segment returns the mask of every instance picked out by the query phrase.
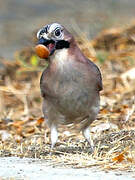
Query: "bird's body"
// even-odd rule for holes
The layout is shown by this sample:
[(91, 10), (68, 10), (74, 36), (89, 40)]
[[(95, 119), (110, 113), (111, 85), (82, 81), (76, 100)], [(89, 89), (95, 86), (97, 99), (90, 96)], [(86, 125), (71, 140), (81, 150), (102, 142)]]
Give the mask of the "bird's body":
[[(66, 56), (68, 49), (64, 50), (63, 49), (61, 53), (62, 54), (61, 56), (59, 52), (59, 58), (53, 59), (49, 66), (43, 73), (41, 80), (41, 90), (42, 94), (45, 99), (45, 103), (50, 104), (48, 105), (52, 107), (51, 111), (54, 113), (56, 110), (59, 115), (59, 116), (63, 116), (62, 121), (61, 120), (58, 116), (53, 120), (57, 124), (67, 124), (76, 122), (79, 118), (79, 120), (83, 119), (88, 116), (91, 110), (91, 107), (95, 109), (99, 109), (99, 94), (95, 87), (99, 85), (96, 81), (97, 84), (93, 86), (93, 81), (96, 75), (94, 71), (91, 75), (91, 68), (92, 63), (87, 61), (90, 61), (86, 59), (87, 66), (83, 63), (85, 62), (80, 62), (79, 59), (75, 59), (75, 57)], [(51, 108), (50, 107), (47, 109), (49, 110)], [(96, 68), (95, 65), (94, 68)], [(90, 77), (89, 75), (90, 72)], [(92, 94), (94, 93), (95, 95)]]
[(48, 113), (48, 119), (47, 124), (51, 129), (51, 133), (52, 147), (54, 146), (57, 140), (57, 128), (59, 124), (71, 124), (71, 123), (75, 124), (81, 122), (81, 129), (84, 135), (88, 142), (92, 144), (91, 139), (90, 141), (89, 125), (95, 120), (97, 115), (99, 111), (99, 107), (100, 101), (99, 92), (102, 88), (102, 81), (100, 72), (97, 66), (91, 61), (86, 58), (77, 46), (75, 40), (66, 30), (62, 30), (65, 32), (65, 40), (68, 39), (69, 47), (59, 48), (56, 50), (50, 58), (48, 67), (45, 70), (42, 75), (40, 83), (41, 89), (41, 93), (44, 99), (43, 102), (43, 110), (44, 114)]

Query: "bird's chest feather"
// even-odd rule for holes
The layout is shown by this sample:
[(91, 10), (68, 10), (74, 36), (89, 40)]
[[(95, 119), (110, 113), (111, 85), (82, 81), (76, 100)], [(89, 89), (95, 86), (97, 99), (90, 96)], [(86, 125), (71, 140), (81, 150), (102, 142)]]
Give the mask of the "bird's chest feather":
[(59, 109), (68, 113), (73, 111), (73, 109), (77, 111), (83, 110), (84, 104), (87, 104), (89, 107), (90, 92), (89, 94), (90, 89), (88, 88), (91, 88), (87, 85), (85, 77), (85, 73), (82, 72), (84, 71), (80, 71), (81, 67), (76, 66), (76, 62), (73, 61), (72, 58), (67, 56), (66, 52), (62, 52), (65, 54), (61, 54), (53, 59), (53, 63), (49, 70), (46, 74), (41, 82), (41, 91), (43, 88), (46, 95), (46, 99), (48, 99), (59, 108)]

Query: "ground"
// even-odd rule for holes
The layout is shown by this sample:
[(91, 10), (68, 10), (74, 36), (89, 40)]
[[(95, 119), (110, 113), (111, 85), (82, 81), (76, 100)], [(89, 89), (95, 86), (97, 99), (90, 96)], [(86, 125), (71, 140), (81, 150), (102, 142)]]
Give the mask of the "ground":
[(35, 180), (39, 179), (41, 180), (48, 179), (46, 180), (56, 179), (63, 180), (63, 179), (67, 180), (71, 179), (72, 180), (83, 180), (81, 179), (88, 180), (94, 180), (92, 179), (99, 180), (103, 179), (106, 180), (132, 180), (134, 179), (134, 175), (129, 173), (123, 173), (123, 175), (119, 172), (105, 172), (95, 168), (84, 168), (80, 169), (68, 168), (53, 168), (52, 164), (50, 167), (49, 162), (49, 161), (34, 159), (24, 158), (22, 159), (14, 157), (9, 157), (7, 158), (0, 158), (1, 163), (0, 166), (1, 171), (0, 172), (0, 177), (4, 177), (3, 180), (7, 180), (9, 179), (8, 177), (13, 180), (16, 179), (31, 179)]

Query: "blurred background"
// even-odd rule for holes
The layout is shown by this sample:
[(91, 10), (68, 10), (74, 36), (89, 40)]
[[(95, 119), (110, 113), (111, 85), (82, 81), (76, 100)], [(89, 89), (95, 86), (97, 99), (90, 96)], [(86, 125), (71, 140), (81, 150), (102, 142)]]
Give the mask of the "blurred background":
[(84, 32), (86, 33), (88, 39), (95, 37), (97, 33), (106, 28), (114, 26), (122, 26), (126, 25), (131, 22), (134, 17), (135, 13), (135, 0), (37, 0), (0, 0), (0, 56), (7, 58), (13, 58), (14, 52), (26, 46), (32, 46), (33, 44), (31, 40), (34, 31), (35, 31), (47, 23), (55, 22), (56, 21), (66, 26), (69, 30), (73, 31), (77, 31), (76, 28), (80, 28)]
[[(39, 158), (51, 160), (50, 151), (50, 132), (45, 123), (48, 117), (43, 118), (42, 109), (42, 100), (40, 90), (40, 79), (42, 72), (47, 66), (47, 61), (40, 59), (35, 53), (34, 47), (36, 42), (36, 33), (40, 28), (48, 23), (58, 22), (65, 26), (70, 31), (74, 34), (78, 44), (85, 56), (95, 62), (101, 70), (103, 79), (103, 90), (101, 93), (101, 99), (100, 112), (96, 120), (91, 125), (91, 130), (96, 150), (94, 154), (89, 156), (89, 147), (85, 141), (81, 134), (77, 134), (70, 130), (70, 134), (68, 131), (70, 127), (61, 126), (59, 130), (60, 134), (59, 138), (60, 142), (56, 148), (56, 153), (54, 150), (53, 162), (65, 166), (65, 162), (71, 167), (90, 167), (89, 161), (93, 162), (104, 169), (117, 169), (131, 172), (135, 172), (135, 0), (0, 0), (0, 157), (11, 156)], [(45, 130), (47, 135), (44, 140)], [(121, 166), (120, 162), (124, 162)], [(79, 128), (76, 125), (75, 129)], [(119, 162), (116, 164), (115, 161)]]

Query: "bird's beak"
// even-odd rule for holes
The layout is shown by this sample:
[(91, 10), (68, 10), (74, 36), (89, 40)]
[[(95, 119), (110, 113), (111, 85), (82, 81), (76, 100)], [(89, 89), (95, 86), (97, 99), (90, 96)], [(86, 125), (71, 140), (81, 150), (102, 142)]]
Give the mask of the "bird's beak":
[(42, 37), (42, 38), (39, 39), (38, 44), (41, 44), (47, 47), (50, 53), (51, 56), (54, 52), (55, 50), (55, 41), (48, 39), (46, 39)]
[(42, 37), (42, 38), (39, 39), (38, 44), (42, 44), (46, 46), (47, 46), (48, 42), (48, 40)]

